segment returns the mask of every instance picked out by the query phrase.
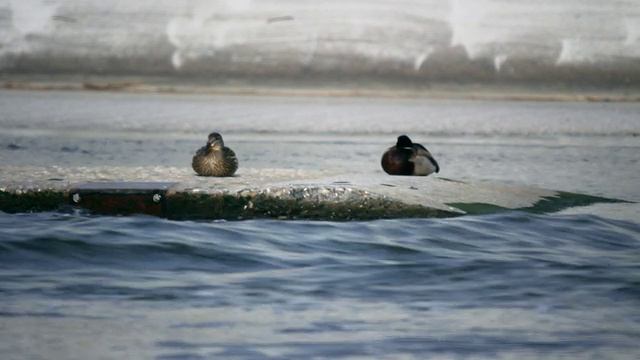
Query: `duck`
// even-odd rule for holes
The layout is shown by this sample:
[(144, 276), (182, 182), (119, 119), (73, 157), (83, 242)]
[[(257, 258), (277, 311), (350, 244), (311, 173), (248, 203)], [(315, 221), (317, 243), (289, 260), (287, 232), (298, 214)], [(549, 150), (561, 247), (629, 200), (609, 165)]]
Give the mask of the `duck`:
[(440, 169), (439, 165), (428, 150), (422, 145), (417, 143), (413, 143), (407, 135), (402, 135), (397, 138), (397, 144), (387, 149), (383, 155), (381, 161), (382, 168), (387, 174), (394, 175), (403, 175), (426, 176), (434, 173), (438, 173)]
[(238, 168), (239, 162), (233, 150), (225, 146), (222, 136), (218, 132), (213, 132), (208, 135), (208, 139), (206, 145), (197, 150), (195, 155), (192, 159), (192, 168), (199, 176), (228, 177), (234, 175)]

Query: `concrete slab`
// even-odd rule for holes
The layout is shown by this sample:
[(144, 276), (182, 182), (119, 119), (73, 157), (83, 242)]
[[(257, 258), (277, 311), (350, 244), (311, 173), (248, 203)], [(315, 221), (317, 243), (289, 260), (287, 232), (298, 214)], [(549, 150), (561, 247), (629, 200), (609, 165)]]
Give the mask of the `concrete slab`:
[(67, 207), (81, 207), (97, 213), (126, 215), (141, 213), (173, 219), (238, 219), (261, 218), (335, 220), (366, 220), (382, 218), (425, 217), (446, 217), (516, 210), (538, 212), (552, 212), (572, 207), (620, 200), (527, 187), (485, 182), (468, 182), (439, 177), (397, 177), (374, 173), (339, 174), (323, 171), (280, 169), (240, 169), (235, 177), (226, 178), (199, 177), (188, 168), (158, 167), (29, 167), (8, 166), (0, 168), (0, 210), (7, 212), (47, 211)]

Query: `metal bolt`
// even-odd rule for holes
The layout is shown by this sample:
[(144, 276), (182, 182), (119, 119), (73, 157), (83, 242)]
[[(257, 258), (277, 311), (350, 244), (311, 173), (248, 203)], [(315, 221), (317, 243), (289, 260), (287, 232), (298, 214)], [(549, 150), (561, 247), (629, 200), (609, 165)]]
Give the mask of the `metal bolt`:
[(157, 203), (160, 202), (161, 198), (161, 195), (159, 194), (154, 194), (153, 197), (153, 201)]
[(79, 203), (81, 199), (80, 195), (76, 193), (72, 197), (72, 199), (75, 203)]

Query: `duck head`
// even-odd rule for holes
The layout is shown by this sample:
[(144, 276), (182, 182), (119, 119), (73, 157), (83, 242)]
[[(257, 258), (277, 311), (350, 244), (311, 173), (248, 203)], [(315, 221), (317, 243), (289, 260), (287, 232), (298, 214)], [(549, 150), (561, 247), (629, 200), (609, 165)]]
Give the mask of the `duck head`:
[(397, 148), (410, 148), (414, 145), (413, 144), (411, 140), (408, 136), (404, 135), (402, 135), (398, 137), (396, 145)]
[(207, 146), (209, 149), (216, 150), (216, 151), (222, 149), (224, 146), (224, 142), (221, 135), (219, 133), (213, 132), (214, 133), (210, 133), (208, 137)]

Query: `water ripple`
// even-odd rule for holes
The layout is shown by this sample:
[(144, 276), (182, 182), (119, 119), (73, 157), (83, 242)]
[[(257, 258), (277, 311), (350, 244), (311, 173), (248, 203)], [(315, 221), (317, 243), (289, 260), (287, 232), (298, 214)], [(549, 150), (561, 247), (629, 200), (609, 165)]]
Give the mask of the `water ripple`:
[[(618, 354), (629, 355), (640, 333), (639, 293), (640, 285), (640, 225), (585, 215), (537, 215), (515, 212), (501, 214), (444, 219), (416, 219), (342, 223), (297, 221), (256, 220), (239, 222), (176, 222), (149, 217), (99, 217), (80, 214), (46, 213), (23, 215), (0, 214), (0, 317), (5, 321), (34, 318), (105, 322), (113, 318), (128, 322), (131, 317), (161, 321), (160, 327), (203, 335), (196, 339), (177, 335), (154, 339), (158, 358), (225, 357), (263, 358), (268, 355), (309, 359), (319, 354), (338, 357), (432, 353), (457, 357), (477, 355), (488, 357), (518, 354), (585, 355), (615, 349)], [(39, 303), (37, 312), (33, 306), (24, 307), (23, 303)], [(105, 318), (91, 316), (122, 313)], [(251, 347), (238, 339), (251, 339)], [(98, 307), (86, 312), (82, 307)]]

